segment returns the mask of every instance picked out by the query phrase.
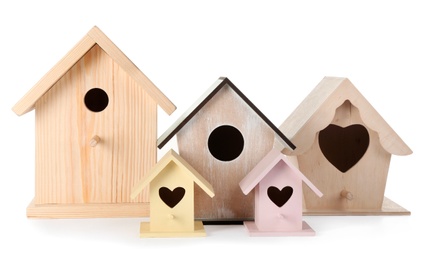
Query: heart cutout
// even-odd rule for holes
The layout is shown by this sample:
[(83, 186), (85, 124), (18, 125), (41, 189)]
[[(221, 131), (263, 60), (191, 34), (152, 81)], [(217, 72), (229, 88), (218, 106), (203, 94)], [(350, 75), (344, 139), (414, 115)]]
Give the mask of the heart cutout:
[(319, 145), (322, 152), (328, 161), (343, 173), (347, 171), (356, 164), (364, 155), (369, 145), (369, 134), (367, 129), (363, 125), (355, 124), (344, 128), (333, 124), (331, 124), (319, 132)]
[(270, 186), (267, 190), (267, 194), (270, 199), (276, 206), (281, 207), (290, 199), (293, 193), (293, 188), (289, 186), (286, 186), (281, 190), (276, 187), (272, 186)]
[(184, 197), (185, 193), (185, 189), (181, 187), (178, 187), (176, 188), (172, 191), (166, 187), (161, 187), (159, 190), (159, 195), (162, 200), (165, 204), (171, 208), (175, 207), (182, 199)]

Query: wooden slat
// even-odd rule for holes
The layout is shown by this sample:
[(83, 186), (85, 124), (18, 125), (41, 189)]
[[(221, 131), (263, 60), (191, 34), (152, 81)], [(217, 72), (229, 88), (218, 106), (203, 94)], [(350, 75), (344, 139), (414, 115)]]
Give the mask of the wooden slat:
[(139, 85), (143, 86), (150, 96), (162, 107), (164, 111), (170, 115), (174, 112), (176, 108), (172, 102), (153, 84), (147, 76), (143, 74), (129, 58), (100, 30), (96, 27), (95, 27), (87, 33), (94, 41), (128, 73)]
[(303, 209), (303, 215), (308, 216), (400, 216), (411, 215), (411, 212), (390, 199), (384, 196), (382, 207), (379, 209), (370, 209), (348, 210), (337, 210), (329, 209), (319, 210)]
[(110, 218), (133, 217), (149, 217), (150, 213), (149, 209), (150, 207), (149, 203), (127, 203), (105, 204), (53, 204), (35, 205), (34, 201), (32, 201), (27, 208), (27, 212), (26, 213), (28, 218), (38, 218), (43, 219), (52, 218), (57, 219), (74, 218)]
[(35, 84), (33, 88), (29, 91), (16, 103), (12, 109), (17, 115), (22, 115), (34, 109), (34, 106), (38, 99), (42, 97), (64, 74), (96, 44), (100, 45), (109, 55), (113, 59), (140, 85), (145, 89), (148, 93), (169, 115), (174, 112), (176, 108), (172, 102), (145, 76), (102, 31), (98, 27), (94, 26), (60, 61)]
[(45, 94), (66, 72), (90, 49), (95, 45), (95, 41), (87, 35), (83, 37), (83, 39), (76, 44), (60, 61), (48, 72), (35, 84), (33, 88), (24, 95), (16, 104), (12, 109), (17, 115), (22, 115), (34, 109), (34, 106), (37, 100)]

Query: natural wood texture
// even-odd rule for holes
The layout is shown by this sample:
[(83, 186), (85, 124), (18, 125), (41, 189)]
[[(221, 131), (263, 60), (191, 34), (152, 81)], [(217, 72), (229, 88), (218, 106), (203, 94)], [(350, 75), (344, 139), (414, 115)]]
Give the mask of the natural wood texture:
[[(389, 165), (391, 155), (383, 149), (379, 142), (378, 134), (370, 129), (368, 129), (370, 140), (369, 146), (365, 154), (357, 164), (347, 171), (343, 173), (336, 169), (325, 157), (319, 148), (318, 137), (314, 138), (313, 146), (303, 154), (298, 156), (298, 163), (301, 171), (305, 172), (307, 177), (311, 180), (316, 181), (318, 187), (325, 195), (319, 200), (316, 195), (305, 188), (304, 192), (306, 208), (315, 209), (380, 209), (382, 204), (386, 184)], [(346, 100), (343, 105), (336, 109), (336, 114), (331, 123), (344, 127), (355, 123), (363, 125), (357, 109)], [(353, 199), (349, 200), (342, 198), (339, 193), (345, 189), (353, 194)]]
[[(68, 217), (63, 214), (68, 212), (67, 207), (80, 206), (87, 203), (103, 207), (105, 211), (112, 210), (114, 215), (118, 215), (116, 204), (122, 209), (125, 203), (137, 204), (130, 199), (131, 187), (156, 163), (157, 153), (156, 149), (157, 129), (157, 105), (161, 106), (169, 114), (175, 110), (175, 106), (156, 87), (98, 28), (94, 27), (12, 108), (17, 114), (21, 115), (35, 109), (36, 120), (36, 149), (35, 192), (34, 202), (38, 216), (43, 215), (42, 208), (49, 206), (46, 210), (59, 209), (59, 216)], [(142, 204), (149, 200), (146, 189), (135, 201)], [(77, 214), (87, 216), (93, 214)]]
[(36, 205), (33, 200), (27, 208), (27, 212), (26, 213), (28, 218), (46, 219), (49, 218), (104, 218), (129, 217), (149, 217), (149, 203), (117, 203), (113, 204), (107, 203), (103, 204), (95, 203), (53, 204), (44, 204)]
[[(219, 91), (177, 134), (178, 145), (180, 154), (211, 183), (217, 195), (211, 200), (209, 197), (198, 194), (195, 201), (196, 217), (203, 220), (229, 220), (249, 218), (253, 217), (253, 194), (244, 196), (239, 188), (238, 183), (272, 147), (275, 133), (251, 109), (230, 87), (226, 86)], [(243, 152), (235, 160), (224, 162), (216, 159), (210, 154), (207, 142), (209, 136), (214, 129), (222, 124), (233, 126), (242, 133), (244, 140)]]
[(295, 149), (295, 145), (261, 112), (230, 80), (225, 77), (220, 77), (214, 84), (205, 91), (199, 99), (183, 113), (181, 117), (158, 138), (158, 146), (160, 149), (174, 136), (203, 108), (223, 87), (230, 87), (241, 99), (248, 107), (252, 110), (275, 132), (277, 140), (279, 140), (280, 144), (290, 150)]
[(248, 232), (249, 236), (256, 237), (266, 237), (273, 236), (271, 237), (288, 236), (315, 236), (316, 233), (304, 220), (302, 224), (302, 229), (298, 231), (284, 231), (286, 230), (278, 231), (267, 231), (259, 230), (256, 225), (254, 221), (245, 221), (244, 225)]
[(303, 216), (400, 216), (411, 215), (410, 211), (403, 207), (386, 197), (384, 197), (382, 205), (380, 209), (353, 209), (349, 210), (331, 209), (323, 209), (325, 210), (317, 209), (309, 209), (303, 208)]
[[(216, 196), (211, 199), (203, 194), (197, 194), (195, 201), (196, 218), (208, 221), (220, 221), (245, 220), (253, 217), (253, 195), (244, 196), (239, 188), (238, 183), (254, 166), (272, 148), (275, 136), (282, 136), (283, 145), (289, 149), (295, 147), (241, 92), (228, 78), (219, 78), (158, 140), (158, 147), (161, 148), (176, 134), (180, 155), (210, 182), (214, 188)], [(241, 154), (233, 160), (224, 161), (217, 159), (210, 152), (208, 145), (209, 136), (217, 127), (226, 126), (242, 133), (243, 145)]]
[[(156, 120), (157, 107), (152, 98), (141, 88), (97, 45), (80, 60), (42, 97), (36, 102), (36, 190), (35, 203), (107, 203), (130, 202), (130, 190), (134, 183), (145, 175), (146, 170), (155, 164), (156, 160)], [(109, 95), (109, 104), (103, 111), (96, 113), (88, 110), (83, 103), (83, 98), (87, 91), (95, 86), (102, 89)], [(96, 135), (101, 137), (101, 142), (95, 147), (88, 146), (89, 141)], [(147, 202), (146, 192), (137, 202)]]
[(100, 46), (106, 53), (108, 53), (121, 68), (128, 73), (137, 84), (144, 88), (147, 93), (161, 106), (166, 113), (171, 114), (176, 108), (173, 104), (121, 51), (96, 25), (40, 80), (24, 97), (13, 107), (13, 111), (18, 115), (22, 115), (34, 109), (35, 104), (62, 76), (96, 44)]
[[(372, 214), (381, 211), (391, 155), (407, 155), (413, 153), (410, 149), (375, 110), (347, 78), (341, 78), (325, 77), (284, 122), (280, 128), (291, 140), (297, 144), (297, 149), (293, 151), (283, 148), (283, 152), (296, 158), (300, 170), (325, 194), (320, 200), (308, 189), (303, 189), (305, 212), (333, 212), (338, 211), (347, 212), (372, 212)], [(357, 151), (358, 155), (343, 164), (336, 164), (339, 159), (330, 155), (330, 151), (323, 151), (319, 139), (323, 129), (327, 129), (327, 135), (322, 135), (330, 137), (330, 124), (337, 126), (333, 128), (339, 134), (344, 134), (347, 129), (364, 135), (353, 139), (354, 143), (367, 151)], [(349, 192), (345, 198), (340, 195), (343, 190)], [(366, 129), (368, 137), (359, 130)], [(347, 160), (348, 158), (341, 157), (341, 160)], [(277, 141), (276, 148), (280, 145)], [(366, 142), (369, 142), (366, 149)]]
[(95, 147), (101, 140), (101, 138), (97, 135), (96, 135), (92, 137), (89, 143), (89, 144), (91, 147)]
[(144, 88), (146, 92), (152, 99), (156, 101), (159, 106), (169, 115), (173, 113), (176, 108), (174, 104), (154, 85), (146, 75), (142, 73), (130, 59), (126, 56), (122, 52), (103, 32), (96, 27), (95, 27), (87, 33), (110, 57), (130, 76), (132, 80), (133, 80), (140, 86)]
[(342, 190), (340, 194), (341, 197), (346, 199), (348, 200), (352, 200), (354, 197), (352, 193), (348, 191), (344, 190)]
[[(365, 125), (379, 134), (379, 139), (381, 144), (385, 150), (392, 154), (399, 155), (410, 155), (412, 151), (388, 124), (347, 78), (331, 77), (325, 77), (300, 104), (282, 124), (279, 128), (293, 143), (297, 144), (297, 149), (292, 151), (284, 149), (287, 154), (301, 154), (311, 147), (316, 133), (325, 128), (334, 119), (335, 110), (347, 100), (355, 107), (359, 108), (361, 119)], [(282, 146), (280, 142), (276, 142), (276, 145)]]
[(143, 238), (166, 238), (173, 237), (171, 238), (182, 237), (204, 237), (206, 236), (206, 232), (204, 227), (202, 221), (195, 221), (194, 224), (194, 228), (192, 232), (174, 232), (176, 231), (168, 232), (161, 232), (157, 231), (157, 232), (151, 230), (151, 227), (149, 222), (142, 222), (140, 228), (140, 237)]

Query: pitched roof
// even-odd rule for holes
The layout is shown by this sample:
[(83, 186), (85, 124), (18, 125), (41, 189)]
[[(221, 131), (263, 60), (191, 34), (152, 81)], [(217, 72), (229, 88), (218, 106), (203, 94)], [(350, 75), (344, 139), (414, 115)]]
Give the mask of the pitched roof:
[(178, 154), (171, 148), (158, 162), (149, 172), (149, 175), (146, 177), (141, 179), (133, 188), (131, 194), (131, 198), (134, 199), (154, 178), (159, 175), (164, 168), (171, 162), (174, 162), (177, 166), (181, 168), (187, 172), (193, 181), (200, 187), (211, 197), (215, 195), (212, 187), (210, 183), (206, 180), (187, 162)]
[(320, 197), (324, 196), (305, 176), (291, 163), (287, 156), (283, 154), (277, 149), (272, 149), (247, 175), (243, 178), (239, 184), (244, 194), (248, 194), (252, 189), (254, 189), (261, 180), (281, 161), (282, 161), (291, 169), (292, 173), (296, 174), (308, 187)]
[(188, 109), (184, 113), (179, 119), (158, 138), (157, 145), (160, 149), (186, 124), (187, 124), (189, 120), (193, 118), (195, 114), (211, 100), (214, 96), (217, 93), (226, 85), (230, 87), (234, 92), (238, 94), (245, 103), (269, 126), (274, 130), (278, 137), (285, 145), (292, 149), (296, 148), (294, 144), (261, 112), (231, 81), (225, 77), (220, 77), (211, 87), (207, 89), (199, 99)]
[(379, 135), (380, 142), (385, 150), (392, 154), (401, 155), (407, 155), (412, 153), (411, 150), (365, 98), (347, 78), (337, 77), (325, 77), (299, 105), (292, 113), (282, 124), (279, 128), (288, 138), (297, 143), (298, 149), (292, 154), (300, 154), (310, 147), (314, 140), (316, 133), (325, 128), (333, 120), (336, 108), (340, 106), (348, 99), (352, 105), (358, 108), (361, 117), (366, 126), (377, 132)]
[(34, 106), (38, 99), (42, 97), (62, 76), (96, 44), (98, 45), (134, 79), (139, 85), (143, 87), (150, 96), (163, 108), (166, 113), (171, 114), (176, 108), (173, 104), (128, 58), (96, 25), (44, 76), (38, 81), (34, 87), (29, 90), (13, 108), (13, 111), (18, 115), (22, 115), (34, 109)]

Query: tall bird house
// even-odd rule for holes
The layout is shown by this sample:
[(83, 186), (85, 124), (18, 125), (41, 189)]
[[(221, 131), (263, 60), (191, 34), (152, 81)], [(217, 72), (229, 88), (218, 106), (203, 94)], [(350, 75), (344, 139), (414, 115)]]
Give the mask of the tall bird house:
[(94, 27), (13, 107), (13, 111), (20, 116), (35, 109), (36, 135), (35, 196), (27, 210), (28, 217), (56, 218), (85, 217), (143, 216), (148, 214), (143, 204), (149, 202), (146, 191), (134, 203), (130, 198), (131, 187), (157, 162), (157, 105), (170, 115), (176, 108), (172, 103), (124, 54), (99, 28)]
[(296, 150), (282, 149), (286, 154), (296, 157), (299, 169), (323, 192), (324, 196), (320, 199), (308, 189), (303, 189), (306, 215), (392, 215), (396, 214), (401, 215), (410, 214), (410, 212), (384, 196), (390, 161), (392, 155), (408, 155), (413, 152), (347, 78), (331, 77), (325, 77), (283, 123), (280, 127), (281, 131), (298, 146)]

